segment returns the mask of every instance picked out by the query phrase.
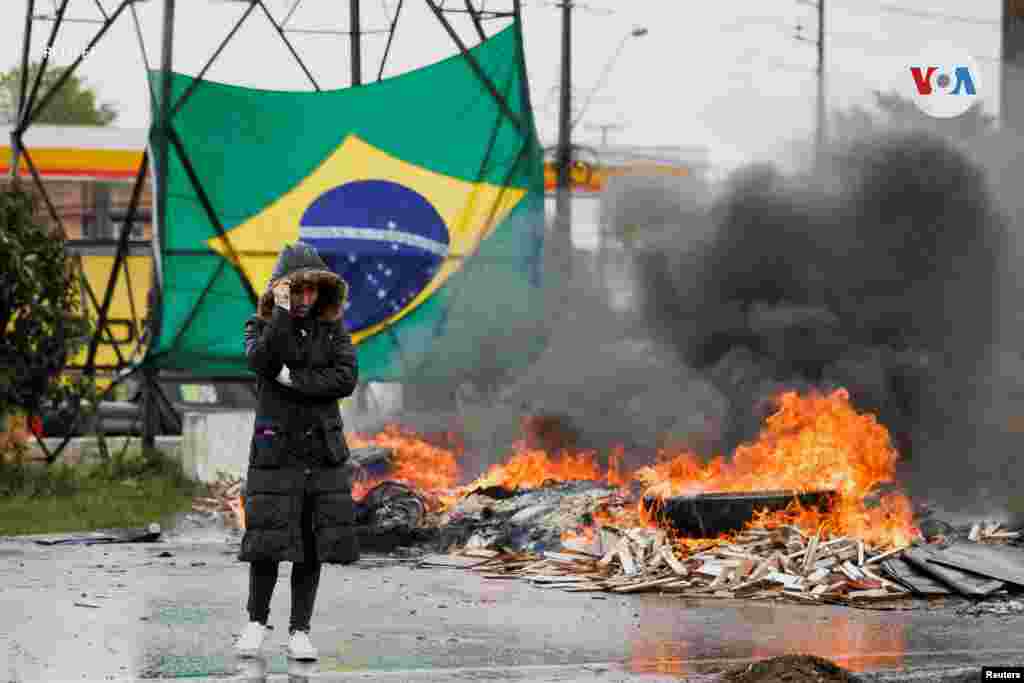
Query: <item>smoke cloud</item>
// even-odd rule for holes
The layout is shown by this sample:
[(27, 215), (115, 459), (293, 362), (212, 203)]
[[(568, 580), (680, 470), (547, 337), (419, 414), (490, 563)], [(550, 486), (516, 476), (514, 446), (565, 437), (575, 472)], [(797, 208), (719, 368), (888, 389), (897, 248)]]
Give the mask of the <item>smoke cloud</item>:
[(873, 412), (890, 430), (903, 461), (900, 477), (913, 496), (937, 502), (952, 513), (1011, 509), (1020, 441), (1012, 427), (1018, 376), (1007, 363), (1017, 359), (1021, 337), (1013, 310), (1016, 288), (1009, 267), (1017, 246), (1012, 218), (1023, 201), (1008, 176), (1016, 178), (1010, 140), (990, 138), (969, 151), (926, 133), (898, 132), (861, 140), (831, 154), (807, 173), (787, 176), (771, 165), (754, 165), (735, 174), (709, 216), (710, 229), (683, 223), (635, 252), (644, 317), (654, 336), (683, 365), (705, 378), (726, 398), (727, 415), (718, 446), (726, 454), (743, 441), (754, 438), (779, 391), (847, 388), (859, 410)]
[[(934, 503), (947, 514), (1010, 516), (1024, 511), (1015, 488), (1022, 471), (1017, 455), (1024, 446), (1024, 317), (1017, 315), (1020, 286), (1014, 263), (1024, 252), (1017, 217), (1024, 214), (1024, 143), (1004, 132), (959, 144), (923, 133), (902, 131), (854, 141), (803, 173), (786, 174), (771, 164), (754, 164), (734, 174), (709, 208), (709, 189), (695, 180), (621, 179), (602, 200), (604, 229), (627, 246), (624, 251), (576, 253), (565, 299), (570, 307), (557, 321), (544, 354), (526, 371), (518, 371), (489, 396), (464, 386), (405, 408), (404, 423), (426, 429), (455, 426), (468, 440), (464, 476), (471, 478), (504, 459), (512, 442), (523, 436), (524, 418), (531, 416), (536, 445), (550, 449), (562, 445), (605, 450), (623, 444), (628, 469), (651, 463), (659, 445), (683, 446), (705, 456), (728, 454), (741, 442), (755, 438), (780, 391), (846, 388), (858, 409), (873, 413), (888, 427), (901, 454), (900, 482), (917, 501)], [(452, 393), (457, 424), (440, 407)], [(444, 414), (444, 420), (416, 420), (415, 411)], [(617, 297), (628, 301), (618, 309), (609, 303)]]

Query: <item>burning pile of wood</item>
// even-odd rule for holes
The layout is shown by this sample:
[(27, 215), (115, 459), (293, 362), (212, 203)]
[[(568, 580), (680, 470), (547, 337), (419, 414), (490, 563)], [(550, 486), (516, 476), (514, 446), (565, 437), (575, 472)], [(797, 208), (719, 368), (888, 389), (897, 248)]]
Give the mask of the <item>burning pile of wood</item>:
[[(609, 547), (602, 557), (578, 550), (533, 554), (470, 548), (454, 555), (424, 557), (422, 565), (468, 568), (489, 579), (525, 579), (538, 586), (574, 592), (601, 592), (624, 593), (656, 592), (691, 597), (767, 600), (788, 600), (806, 603), (860, 604), (902, 598), (921, 592), (917, 581), (888, 562), (919, 551), (918, 547), (877, 548), (849, 536), (835, 538), (807, 534), (795, 527), (787, 526), (774, 529), (750, 528), (735, 536), (732, 541), (671, 541), (665, 530), (631, 529), (622, 533), (604, 527), (600, 531)], [(1017, 537), (1012, 533), (998, 531), (998, 525), (985, 525), (972, 532), (969, 545), (983, 547)], [(1007, 584), (1005, 569), (1001, 574), (1003, 581), (983, 581), (989, 593)], [(958, 570), (938, 564), (940, 577)], [(929, 551), (933, 561), (942, 562), (940, 550)], [(1020, 583), (1024, 588), (1024, 562), (1020, 562)], [(989, 571), (982, 567), (974, 567), (974, 571)]]
[(218, 480), (208, 485), (209, 495), (195, 498), (192, 505), (193, 511), (204, 513), (218, 513), (222, 515), (227, 523), (238, 528), (244, 527), (244, 512), (241, 501), (242, 487), (242, 482), (240, 478), (220, 474)]

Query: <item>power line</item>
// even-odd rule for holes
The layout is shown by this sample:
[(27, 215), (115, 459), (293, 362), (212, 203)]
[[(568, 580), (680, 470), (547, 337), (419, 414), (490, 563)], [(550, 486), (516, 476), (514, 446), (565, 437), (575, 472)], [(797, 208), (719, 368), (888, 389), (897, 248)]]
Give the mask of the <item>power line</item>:
[(888, 14), (893, 14), (922, 19), (955, 23), (963, 23), (981, 26), (998, 26), (1002, 23), (996, 19), (989, 19), (924, 10), (919, 10), (886, 3), (866, 3), (861, 0), (856, 0), (856, 5), (843, 3), (844, 9), (863, 10), (859, 13), (863, 14), (875, 9)]
[(973, 24), (976, 25), (1000, 25), (1000, 21), (996, 20), (987, 20), (976, 17), (972, 17), (920, 10), (916, 10), (885, 4), (879, 4), (879, 8), (888, 13), (941, 21)]

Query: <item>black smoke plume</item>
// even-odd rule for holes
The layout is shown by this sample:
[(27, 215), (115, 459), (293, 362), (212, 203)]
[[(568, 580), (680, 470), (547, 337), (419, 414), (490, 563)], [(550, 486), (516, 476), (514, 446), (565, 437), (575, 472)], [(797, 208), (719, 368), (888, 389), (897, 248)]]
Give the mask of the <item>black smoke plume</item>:
[(714, 227), (709, 237), (695, 243), (686, 237), (687, 226), (637, 252), (643, 312), (657, 339), (671, 349), (685, 366), (698, 370), (727, 398), (729, 418), (719, 448), (728, 453), (739, 443), (754, 437), (781, 389), (848, 389), (856, 408), (874, 413), (889, 429), (904, 461), (901, 476), (912, 492), (963, 507), (993, 482), (981, 439), (986, 378), (991, 377), (990, 358), (998, 334), (1000, 310), (998, 296), (1005, 273), (1007, 226), (982, 169), (949, 142), (923, 134), (906, 133), (855, 143), (803, 176), (786, 177), (771, 165), (752, 166), (736, 174), (710, 216)]

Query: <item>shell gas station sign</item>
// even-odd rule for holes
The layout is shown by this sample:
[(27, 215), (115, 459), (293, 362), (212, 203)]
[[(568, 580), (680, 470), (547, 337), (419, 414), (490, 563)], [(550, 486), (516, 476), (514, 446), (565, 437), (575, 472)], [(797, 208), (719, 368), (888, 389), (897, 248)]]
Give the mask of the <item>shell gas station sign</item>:
[[(651, 162), (639, 162), (614, 165), (600, 165), (578, 162), (572, 167), (570, 175), (571, 189), (575, 192), (600, 192), (606, 189), (609, 179), (618, 176), (657, 176), (684, 177), (691, 174), (691, 170), (688, 166)], [(558, 168), (556, 162), (548, 161), (544, 165), (545, 191), (553, 191), (557, 188)]]

